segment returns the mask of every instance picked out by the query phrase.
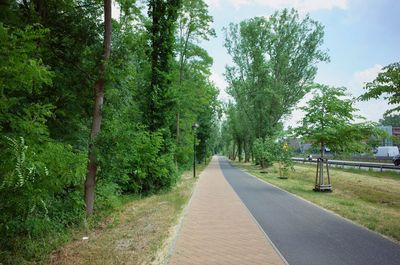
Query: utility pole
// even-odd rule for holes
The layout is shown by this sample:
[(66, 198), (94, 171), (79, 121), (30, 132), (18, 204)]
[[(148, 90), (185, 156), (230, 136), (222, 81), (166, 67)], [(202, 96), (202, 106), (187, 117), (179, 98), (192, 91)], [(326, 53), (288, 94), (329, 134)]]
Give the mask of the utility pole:
[(196, 129), (200, 126), (196, 123), (195, 122), (192, 126), (193, 134), (193, 176), (195, 179), (196, 175)]
[(206, 165), (207, 159), (207, 140), (205, 140), (205, 144), (204, 157), (204, 165)]

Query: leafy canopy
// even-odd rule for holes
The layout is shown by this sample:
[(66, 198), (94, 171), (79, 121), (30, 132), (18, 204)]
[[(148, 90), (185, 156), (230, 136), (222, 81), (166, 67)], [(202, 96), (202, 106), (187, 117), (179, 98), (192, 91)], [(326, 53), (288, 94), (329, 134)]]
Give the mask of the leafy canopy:
[(280, 119), (292, 109), (297, 103), (309, 90), (317, 71), (316, 63), (323, 61), (328, 61), (329, 59), (326, 53), (320, 49), (323, 42), (324, 31), (322, 25), (306, 16), (304, 20), (300, 18), (298, 12), (293, 9), (285, 9), (268, 17), (258, 17), (235, 24), (231, 23), (225, 30), (225, 46), (232, 57), (234, 65), (226, 67), (226, 77), (229, 85), (228, 92), (235, 100), (240, 112), (244, 113), (251, 122), (256, 138), (262, 138), (272, 134), (274, 129), (279, 126)]
[(365, 89), (369, 91), (360, 96), (361, 100), (365, 101), (373, 98), (376, 99), (385, 94), (384, 98), (388, 100), (389, 105), (394, 105), (394, 108), (390, 109), (385, 113), (388, 114), (400, 111), (400, 62), (396, 62), (387, 66), (383, 68), (383, 71), (379, 73), (375, 80), (366, 84)]
[(386, 126), (400, 127), (400, 114), (391, 114), (393, 115), (384, 114), (382, 119), (379, 120), (379, 124)]
[(361, 117), (354, 114), (357, 110), (354, 106), (354, 100), (348, 98), (344, 87), (332, 87), (324, 85), (318, 85), (313, 94), (313, 98), (309, 100), (306, 106), (299, 108), (305, 112), (305, 116), (301, 122), (300, 126), (294, 130), (297, 135), (303, 137), (305, 141), (309, 141), (315, 146), (323, 147), (327, 146), (333, 151), (347, 152), (362, 151), (367, 147), (363, 142), (369, 139), (370, 135), (380, 135), (380, 130), (376, 128), (374, 124), (370, 123), (355, 123), (356, 119)]

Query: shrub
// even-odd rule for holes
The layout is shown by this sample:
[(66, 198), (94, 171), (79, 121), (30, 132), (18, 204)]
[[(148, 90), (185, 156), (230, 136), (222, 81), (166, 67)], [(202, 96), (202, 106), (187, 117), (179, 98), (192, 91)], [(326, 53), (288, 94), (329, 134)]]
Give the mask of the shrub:
[(111, 180), (119, 185), (121, 191), (131, 193), (151, 193), (171, 186), (176, 180), (175, 168), (172, 155), (172, 150), (165, 155), (159, 153), (165, 147), (165, 143), (160, 132), (154, 133), (148, 132), (141, 125), (121, 124), (120, 128), (112, 130), (104, 130), (99, 140), (100, 147), (99, 154), (99, 159), (101, 170), (101, 178)]
[(253, 148), (254, 154), (256, 159), (260, 164), (263, 168), (266, 167), (271, 166), (274, 161), (276, 161), (276, 159), (278, 155), (279, 150), (277, 142), (275, 142), (272, 138), (268, 138), (264, 139), (259, 138), (254, 141)]
[(44, 237), (52, 232), (78, 222), (83, 218), (83, 208), (81, 184), (83, 180), (86, 163), (86, 154), (74, 153), (71, 147), (60, 143), (48, 142), (39, 146), (28, 146), (23, 137), (19, 138), (5, 138), (8, 147), (2, 157), (9, 157), (1, 161), (0, 184), (0, 239), (1, 249), (11, 250), (17, 247), (21, 247), (15, 244), (21, 244), (21, 238), (33, 240)]
[(270, 166), (275, 162), (279, 163), (280, 172), (281, 176), (286, 175), (289, 169), (293, 168), (293, 164), (291, 158), (292, 154), (287, 145), (280, 142), (276, 141), (271, 138), (267, 138), (265, 139), (256, 139), (253, 146), (254, 153), (257, 161), (259, 161), (262, 167), (266, 167)]

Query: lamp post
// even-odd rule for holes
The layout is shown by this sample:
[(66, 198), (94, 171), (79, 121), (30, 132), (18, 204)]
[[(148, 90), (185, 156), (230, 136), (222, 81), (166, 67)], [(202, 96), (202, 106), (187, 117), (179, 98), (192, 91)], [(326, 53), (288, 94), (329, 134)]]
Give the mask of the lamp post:
[(205, 144), (204, 157), (204, 165), (206, 165), (207, 159), (207, 140), (205, 140)]
[(193, 176), (195, 179), (196, 175), (196, 129), (200, 126), (196, 123), (195, 122), (192, 126), (193, 134), (193, 138), (194, 136), (193, 141)]

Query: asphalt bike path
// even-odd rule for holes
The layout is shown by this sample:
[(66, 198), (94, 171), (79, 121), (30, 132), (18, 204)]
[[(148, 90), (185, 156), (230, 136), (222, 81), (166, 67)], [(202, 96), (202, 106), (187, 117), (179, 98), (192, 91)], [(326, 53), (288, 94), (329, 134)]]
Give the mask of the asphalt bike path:
[(290, 265), (366, 265), (370, 264), (385, 265), (400, 265), (400, 245), (334, 214), (324, 210), (291, 194), (264, 182), (234, 167), (223, 157), (219, 157), (220, 166), (225, 178), (251, 213), (272, 242)]

